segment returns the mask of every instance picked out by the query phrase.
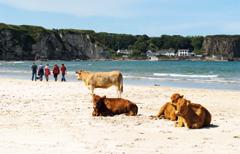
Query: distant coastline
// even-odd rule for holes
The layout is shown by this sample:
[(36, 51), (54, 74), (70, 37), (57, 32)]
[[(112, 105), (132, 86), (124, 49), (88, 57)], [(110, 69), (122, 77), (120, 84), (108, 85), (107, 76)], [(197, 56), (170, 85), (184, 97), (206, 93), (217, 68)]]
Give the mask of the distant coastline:
[[(127, 59), (144, 60), (149, 59), (148, 52), (152, 52), (152, 54), (164, 55), (167, 57), (157, 57), (161, 60), (185, 60), (183, 59), (192, 60), (227, 60), (232, 61), (240, 59), (240, 48), (239, 44), (240, 40), (240, 35), (223, 35), (201, 36), (164, 35), (157, 37), (152, 37), (145, 35), (115, 34), (111, 33), (99, 32), (98, 33), (92, 30), (60, 29), (47, 29), (39, 26), (23, 25), (18, 26), (0, 23), (0, 60), (71, 60), (78, 59), (82, 60), (93, 59)], [(194, 55), (201, 56), (204, 58), (198, 58), (192, 57)], [(181, 57), (173, 58), (174, 54)], [(178, 53), (180, 51), (183, 53)]]

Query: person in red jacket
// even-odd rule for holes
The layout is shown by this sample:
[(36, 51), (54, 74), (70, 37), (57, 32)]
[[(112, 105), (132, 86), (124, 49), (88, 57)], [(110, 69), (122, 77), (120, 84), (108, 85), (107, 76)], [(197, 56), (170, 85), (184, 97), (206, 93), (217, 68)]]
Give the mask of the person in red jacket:
[(55, 81), (57, 81), (58, 73), (59, 75), (60, 71), (59, 68), (57, 64), (55, 64), (53, 69), (53, 73)]
[(45, 68), (44, 69), (46, 81), (48, 82), (49, 78), (50, 73), (51, 74), (49, 66), (49, 64), (46, 64)]
[(66, 68), (64, 64), (62, 64), (61, 69), (62, 74), (62, 78), (61, 81), (66, 81), (65, 77), (66, 73)]

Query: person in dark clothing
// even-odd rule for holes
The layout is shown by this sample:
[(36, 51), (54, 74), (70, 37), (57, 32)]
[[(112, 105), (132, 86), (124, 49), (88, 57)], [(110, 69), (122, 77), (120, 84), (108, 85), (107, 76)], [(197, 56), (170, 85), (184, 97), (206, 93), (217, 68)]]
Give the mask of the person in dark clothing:
[(66, 81), (65, 77), (66, 73), (66, 68), (64, 64), (62, 64), (61, 69), (62, 74), (62, 78), (61, 81)]
[(36, 76), (37, 74), (37, 66), (34, 62), (31, 67), (32, 71), (32, 81), (35, 80), (36, 82), (37, 78)]
[(55, 81), (57, 81), (57, 77), (60, 72), (59, 68), (57, 64), (55, 64), (53, 70), (53, 74)]
[(43, 79), (44, 72), (44, 68), (42, 64), (41, 63), (38, 67), (38, 75), (41, 82)]

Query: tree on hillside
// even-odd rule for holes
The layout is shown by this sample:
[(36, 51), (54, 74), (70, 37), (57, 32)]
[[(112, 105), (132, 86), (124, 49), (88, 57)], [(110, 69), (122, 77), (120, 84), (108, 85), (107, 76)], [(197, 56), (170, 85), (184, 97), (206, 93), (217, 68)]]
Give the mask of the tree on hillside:
[(191, 41), (191, 45), (193, 46), (195, 52), (196, 51), (200, 51), (202, 49), (202, 45), (203, 43), (204, 37), (200, 36), (196, 36), (194, 37), (190, 37)]

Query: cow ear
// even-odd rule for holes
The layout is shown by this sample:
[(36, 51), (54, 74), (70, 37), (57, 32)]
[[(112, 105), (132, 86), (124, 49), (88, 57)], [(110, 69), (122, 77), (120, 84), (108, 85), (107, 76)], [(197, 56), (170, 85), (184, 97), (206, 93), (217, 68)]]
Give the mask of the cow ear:
[(106, 95), (105, 95), (101, 98), (105, 99), (106, 97)]
[(185, 95), (180, 95), (180, 98), (183, 98), (184, 96)]
[(80, 72), (76, 71), (75, 73), (78, 74)]

